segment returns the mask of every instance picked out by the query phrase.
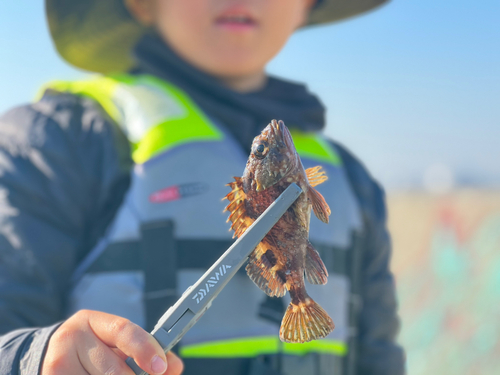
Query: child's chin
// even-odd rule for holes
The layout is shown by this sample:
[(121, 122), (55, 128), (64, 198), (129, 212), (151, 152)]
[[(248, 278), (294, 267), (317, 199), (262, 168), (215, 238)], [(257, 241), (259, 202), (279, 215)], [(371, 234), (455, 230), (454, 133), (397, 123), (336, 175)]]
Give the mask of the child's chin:
[(214, 75), (227, 77), (234, 76), (234, 77), (248, 75), (264, 69), (267, 61), (265, 58), (257, 59), (256, 54), (244, 49), (236, 50), (234, 49), (225, 54), (221, 53), (216, 54), (209, 64), (206, 59), (202, 64), (208, 69), (205, 69)]

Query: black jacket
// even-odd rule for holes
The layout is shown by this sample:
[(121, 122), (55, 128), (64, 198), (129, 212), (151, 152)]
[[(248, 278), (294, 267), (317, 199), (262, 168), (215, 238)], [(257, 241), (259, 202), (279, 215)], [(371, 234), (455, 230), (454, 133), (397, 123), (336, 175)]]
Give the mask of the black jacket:
[[(34, 374), (38, 372), (44, 350), (52, 332), (64, 318), (65, 305), (70, 277), (76, 266), (104, 233), (121, 203), (130, 183), (130, 171), (132, 164), (128, 139), (96, 103), (89, 99), (48, 91), (39, 102), (13, 109), (0, 118), (0, 336), (0, 374)], [(137, 47), (138, 65), (134, 72), (154, 74), (183, 88), (202, 109), (225, 125), (247, 149), (253, 137), (273, 118), (281, 118), (305, 130), (318, 130), (323, 127), (324, 111), (319, 101), (302, 86), (272, 78), (262, 91), (249, 94), (239, 94), (225, 88), (213, 79), (185, 64), (155, 37), (146, 37)], [(386, 228), (386, 212), (383, 192), (361, 164), (343, 147), (337, 144), (355, 194), (362, 210), (364, 226), (361, 273), (362, 306), (359, 323), (358, 374), (404, 374), (404, 353), (394, 340), (400, 325), (396, 313), (394, 282), (389, 270), (390, 241)]]

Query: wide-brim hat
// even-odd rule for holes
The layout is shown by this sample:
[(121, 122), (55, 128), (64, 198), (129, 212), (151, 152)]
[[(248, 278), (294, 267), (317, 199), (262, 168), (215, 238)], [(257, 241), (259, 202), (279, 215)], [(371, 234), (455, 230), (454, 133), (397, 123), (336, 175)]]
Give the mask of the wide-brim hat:
[[(46, 0), (46, 11), (50, 32), (58, 52), (65, 60), (74, 66), (85, 70), (102, 73), (119, 72), (124, 72), (130, 69), (133, 63), (131, 55), (131, 50), (141, 36), (151, 30), (136, 21), (130, 14), (124, 4), (124, 0)], [(369, 11), (387, 2), (389, 0), (319, 0), (310, 12), (307, 26), (335, 22)]]

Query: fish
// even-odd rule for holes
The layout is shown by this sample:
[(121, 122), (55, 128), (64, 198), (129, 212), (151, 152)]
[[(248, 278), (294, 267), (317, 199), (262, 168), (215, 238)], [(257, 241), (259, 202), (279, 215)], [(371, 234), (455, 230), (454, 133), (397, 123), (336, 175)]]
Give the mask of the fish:
[(233, 237), (240, 237), (265, 210), (292, 183), (296, 183), (303, 191), (294, 204), (290, 207), (253, 251), (249, 257), (246, 271), (251, 280), (270, 297), (282, 297), (289, 291), (291, 299), (281, 323), (279, 334), (281, 341), (291, 343), (302, 343), (324, 338), (334, 330), (334, 322), (325, 310), (308, 295), (305, 286), (305, 279), (312, 284), (325, 285), (328, 279), (328, 272), (319, 254), (309, 241), (309, 231), (311, 210), (323, 223), (328, 223), (331, 211), (324, 198), (314, 187), (328, 180), (324, 170), (319, 166), (305, 170), (295, 148), (291, 134), (283, 121), (274, 120), (253, 140), (251, 151), (242, 177), (233, 177), (234, 181), (227, 184), (232, 191), (224, 197), (230, 202), (224, 210), (231, 212), (227, 220), (232, 222), (230, 230), (234, 230)]

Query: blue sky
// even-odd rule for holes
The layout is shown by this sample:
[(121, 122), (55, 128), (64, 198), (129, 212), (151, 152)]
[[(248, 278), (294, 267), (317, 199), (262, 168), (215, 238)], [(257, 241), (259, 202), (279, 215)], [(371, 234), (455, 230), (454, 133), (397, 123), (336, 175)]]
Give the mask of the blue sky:
[[(425, 172), (437, 164), (450, 169), (458, 184), (479, 181), (484, 184), (500, 186), (500, 26), (500, 2), (496, 0), (469, 1), (459, 0), (396, 0), (381, 9), (368, 15), (330, 26), (310, 29), (296, 33), (285, 48), (269, 67), (271, 73), (307, 83), (311, 91), (318, 94), (328, 109), (328, 134), (346, 145), (360, 157), (376, 177), (390, 190), (421, 186)], [(52, 79), (71, 79), (80, 77), (84, 74), (68, 66), (56, 54), (49, 38), (41, 1), (0, 2), (0, 112), (31, 100), (40, 85)]]

